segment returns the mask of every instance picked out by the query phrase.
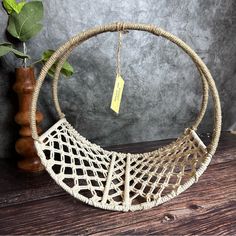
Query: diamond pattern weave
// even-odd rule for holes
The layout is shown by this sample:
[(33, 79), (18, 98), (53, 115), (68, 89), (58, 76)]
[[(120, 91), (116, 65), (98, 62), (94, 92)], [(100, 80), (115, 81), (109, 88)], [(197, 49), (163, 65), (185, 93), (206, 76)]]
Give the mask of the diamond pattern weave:
[(195, 132), (190, 129), (186, 130), (185, 134), (172, 143), (155, 151), (141, 154), (130, 154), (107, 151), (87, 140), (76, 131), (73, 128), (65, 118), (59, 121), (40, 137), (40, 142), (36, 142), (37, 149), (43, 163), (48, 171), (60, 186), (77, 198), (92, 205), (107, 209), (124, 210), (133, 210), (145, 208), (147, 204), (153, 202), (157, 205), (164, 197), (177, 194), (180, 187), (184, 185), (190, 178), (195, 177), (196, 172), (201, 166), (207, 155), (207, 151), (205, 146)]

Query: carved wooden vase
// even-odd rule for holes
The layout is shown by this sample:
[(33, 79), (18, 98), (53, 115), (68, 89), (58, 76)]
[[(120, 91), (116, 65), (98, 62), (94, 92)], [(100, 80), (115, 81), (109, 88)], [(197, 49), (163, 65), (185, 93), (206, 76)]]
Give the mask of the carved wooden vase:
[[(34, 68), (30, 67), (21, 67), (16, 69), (15, 73), (16, 75), (16, 79), (15, 83), (13, 87), (14, 91), (17, 93), (19, 102), (19, 110), (15, 117), (15, 122), (21, 126), (19, 132), (20, 137), (15, 144), (16, 152), (21, 156), (17, 164), (20, 169), (29, 172), (38, 172), (44, 170), (44, 168), (40, 161), (39, 157), (37, 155), (31, 135), (30, 120), (30, 107), (32, 95), (35, 83)], [(42, 121), (43, 117), (42, 113), (37, 111), (36, 116), (37, 125)], [(38, 126), (38, 128), (39, 134), (41, 130)]]

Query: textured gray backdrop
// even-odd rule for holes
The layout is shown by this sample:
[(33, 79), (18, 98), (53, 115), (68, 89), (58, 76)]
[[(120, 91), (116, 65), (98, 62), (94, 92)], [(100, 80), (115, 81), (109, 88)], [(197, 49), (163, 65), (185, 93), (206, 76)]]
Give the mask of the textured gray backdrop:
[[(88, 41), (75, 50), (69, 60), (74, 65), (75, 73), (70, 79), (61, 79), (60, 86), (60, 99), (62, 107), (68, 118), (81, 134), (89, 139), (102, 145), (107, 145), (163, 139), (177, 136), (193, 121), (198, 111), (201, 99), (201, 86), (198, 74), (189, 58), (175, 46), (164, 40), (147, 33), (137, 32), (131, 32), (124, 36), (122, 52), (122, 73), (125, 80), (125, 88), (120, 113), (117, 117), (109, 108), (115, 76), (115, 52), (117, 37), (116, 33), (109, 33), (101, 35)], [(38, 58), (44, 49), (55, 49), (71, 37), (81, 31), (97, 25), (119, 21), (123, 21), (155, 24), (173, 33), (189, 44), (200, 56), (210, 69), (215, 80), (221, 97), (223, 112), (223, 129), (227, 130), (233, 128), (236, 120), (236, 13), (236, 0), (161, 0), (121, 1), (103, 0), (99, 1), (87, 0), (44, 0), (45, 13), (44, 28), (38, 36), (27, 43), (29, 52), (34, 59)], [(0, 104), (1, 108), (0, 125), (0, 157), (8, 157), (13, 153), (17, 130), (13, 118), (16, 111), (16, 98), (11, 89), (14, 78), (13, 72), (15, 65), (20, 63), (11, 56), (0, 59)], [(40, 110), (44, 112), (45, 118), (43, 125), (45, 129), (57, 119), (50, 98), (50, 78), (48, 78), (41, 93)], [(1, 7), (0, 14), (0, 41), (6, 40), (5, 30), (7, 21), (7, 16)], [(200, 128), (200, 132), (206, 132), (211, 131), (212, 123), (212, 109), (210, 108)]]

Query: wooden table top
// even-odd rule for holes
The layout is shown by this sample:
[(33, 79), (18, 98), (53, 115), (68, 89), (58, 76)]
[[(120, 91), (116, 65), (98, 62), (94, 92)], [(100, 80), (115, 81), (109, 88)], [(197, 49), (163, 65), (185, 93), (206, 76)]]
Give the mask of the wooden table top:
[[(26, 234), (37, 235), (47, 234), (108, 235), (120, 234), (129, 235), (144, 235), (148, 234), (161, 235), (181, 235), (185, 234), (192, 235), (236, 235), (236, 136), (224, 131), (222, 135), (217, 152), (206, 172), (200, 177), (198, 182), (176, 198), (160, 206), (144, 211), (130, 212), (126, 213), (101, 210), (87, 205), (73, 198), (54, 183), (47, 173), (35, 174), (28, 174), (20, 172), (16, 169), (14, 162), (15, 157), (0, 161), (0, 235)], [(136, 144), (115, 146), (110, 148), (117, 151), (130, 152), (136, 152), (151, 151), (169, 142), (170, 140), (148, 142)]]

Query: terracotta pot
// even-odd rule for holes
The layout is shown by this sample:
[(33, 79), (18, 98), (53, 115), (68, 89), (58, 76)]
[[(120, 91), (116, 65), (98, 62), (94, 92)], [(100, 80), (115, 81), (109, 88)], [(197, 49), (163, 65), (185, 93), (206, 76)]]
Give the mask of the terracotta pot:
[[(15, 122), (21, 126), (19, 131), (20, 137), (17, 141), (15, 145), (16, 151), (21, 157), (18, 161), (18, 167), (22, 170), (30, 172), (38, 172), (44, 170), (44, 168), (40, 161), (39, 157), (37, 155), (31, 135), (30, 120), (29, 115), (33, 89), (34, 89), (35, 81), (34, 72), (34, 68), (30, 67), (19, 67), (21, 68), (16, 68), (15, 72), (16, 76), (16, 80), (13, 89), (17, 93), (19, 102), (19, 110), (15, 117)], [(42, 113), (37, 112), (37, 125), (42, 121), (43, 117)], [(40, 134), (40, 129), (38, 126), (39, 132)]]

